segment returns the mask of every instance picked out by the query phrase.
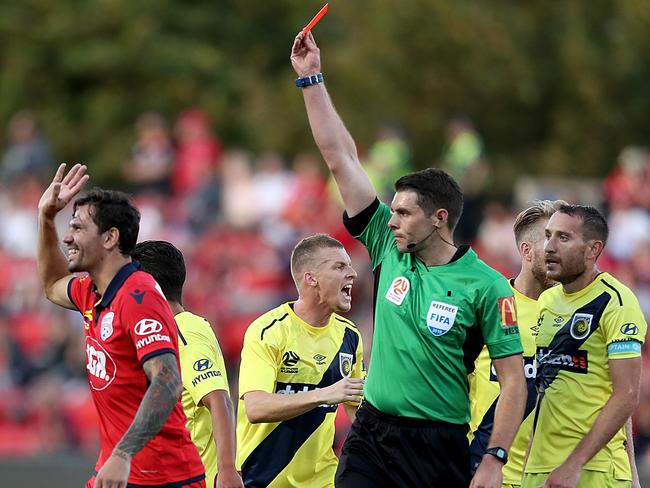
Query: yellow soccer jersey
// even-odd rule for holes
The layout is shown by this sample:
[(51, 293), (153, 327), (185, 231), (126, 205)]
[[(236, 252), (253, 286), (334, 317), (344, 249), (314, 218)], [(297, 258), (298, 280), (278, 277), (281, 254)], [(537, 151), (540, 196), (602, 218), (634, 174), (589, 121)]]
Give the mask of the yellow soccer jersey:
[[(524, 351), (524, 369), (528, 390), (528, 397), (523, 421), (509, 451), (509, 459), (503, 470), (503, 483), (507, 485), (520, 485), (523, 472), (524, 458), (532, 429), (533, 413), (537, 396), (535, 385), (535, 337), (537, 333), (537, 301), (525, 296), (515, 289), (511, 279), (511, 286), (513, 290), (521, 339)], [(488, 350), (485, 346), (475, 362), (475, 370), (469, 375), (471, 415), (470, 428), (470, 453), (473, 469), (477, 468), (486, 449), (492, 431), (495, 411), (500, 389), (495, 370), (490, 359)]]
[(206, 486), (212, 487), (217, 473), (217, 454), (213, 434), (211, 414), (207, 407), (200, 403), (202, 398), (208, 393), (218, 390), (229, 390), (223, 357), (215, 335), (209, 323), (201, 317), (186, 311), (175, 316), (179, 331), (179, 350), (183, 388), (182, 397), (182, 404), (187, 420), (186, 425), (191, 435), (192, 440), (198, 449), (206, 471)]
[[(566, 294), (560, 285), (544, 292), (539, 298), (539, 334), (537, 338), (537, 352), (539, 400), (534, 429), (534, 437), (525, 473), (548, 473), (565, 461), (582, 438), (589, 432), (601, 410), (613, 392), (608, 361), (637, 357), (641, 355), (641, 345), (645, 337), (647, 325), (636, 298), (628, 288), (607, 273), (601, 273), (591, 284), (576, 293)], [(622, 428), (584, 467), (585, 470), (613, 472), (616, 479), (631, 480), (629, 459), (625, 449), (626, 431)]]
[(303, 487), (316, 488), (333, 487), (338, 462), (332, 448), (334, 439), (336, 406), (322, 405), (297, 417), (282, 422), (251, 424), (248, 420), (242, 398), (245, 393), (253, 391), (286, 394), (295, 394), (328, 386), (346, 377), (364, 377), (361, 335), (352, 322), (336, 314), (332, 315), (328, 324), (319, 328), (311, 326), (299, 318), (292, 309), (293, 303), (285, 303), (255, 320), (249, 327), (245, 335), (239, 378), (238, 439), (238, 457), (241, 464), (244, 482), (247, 488), (266, 487), (274, 488)]

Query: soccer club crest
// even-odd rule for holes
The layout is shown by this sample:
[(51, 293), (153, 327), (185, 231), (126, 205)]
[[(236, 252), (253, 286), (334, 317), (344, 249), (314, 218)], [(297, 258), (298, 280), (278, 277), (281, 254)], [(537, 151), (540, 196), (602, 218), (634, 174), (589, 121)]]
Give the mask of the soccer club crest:
[(581, 313), (576, 313), (573, 318), (571, 324), (570, 329), (570, 333), (573, 338), (577, 340), (581, 340), (588, 336), (591, 330), (591, 326), (594, 315)]
[(104, 341), (110, 337), (113, 333), (113, 328), (114, 312), (109, 312), (101, 319), (100, 338)]
[(427, 316), (427, 327), (432, 334), (437, 337), (446, 334), (453, 326), (459, 307), (442, 302), (432, 301)]
[(341, 376), (345, 378), (349, 378), (352, 372), (353, 360), (353, 355), (351, 354), (340, 352), (339, 355), (339, 365)]

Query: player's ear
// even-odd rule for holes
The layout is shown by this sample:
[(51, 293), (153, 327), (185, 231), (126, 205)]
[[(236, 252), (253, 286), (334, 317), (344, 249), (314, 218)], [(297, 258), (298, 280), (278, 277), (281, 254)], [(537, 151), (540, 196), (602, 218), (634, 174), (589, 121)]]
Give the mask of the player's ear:
[(120, 234), (118, 229), (114, 227), (109, 228), (103, 235), (104, 236), (104, 240), (103, 244), (105, 249), (110, 250), (114, 249), (115, 247), (119, 247)]
[(602, 241), (598, 240), (590, 240), (587, 246), (587, 258), (591, 259), (596, 261), (604, 249), (604, 245)]
[(448, 221), (448, 211), (443, 208), (439, 208), (433, 213), (431, 218), (432, 220), (432, 225), (438, 228), (445, 227)]
[(522, 241), (519, 245), (519, 251), (522, 258), (529, 261), (533, 259), (532, 252), (532, 247), (529, 242)]
[(314, 287), (318, 285), (318, 282), (315, 275), (313, 273), (309, 272), (305, 272), (304, 275), (304, 282), (309, 286), (310, 286)]

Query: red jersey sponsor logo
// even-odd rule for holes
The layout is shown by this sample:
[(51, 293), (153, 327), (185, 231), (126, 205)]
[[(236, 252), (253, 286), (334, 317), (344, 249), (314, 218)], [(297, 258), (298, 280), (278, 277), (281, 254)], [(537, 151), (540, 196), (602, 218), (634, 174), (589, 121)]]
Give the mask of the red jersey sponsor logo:
[(101, 344), (95, 339), (91, 337), (86, 337), (87, 367), (89, 382), (92, 389), (100, 391), (105, 389), (112, 383), (115, 378), (117, 370), (115, 362)]
[(171, 343), (171, 339), (169, 336), (161, 334), (153, 334), (141, 339), (136, 342), (136, 349), (140, 349), (155, 342), (167, 342)]
[(498, 304), (501, 322), (501, 326), (508, 327), (517, 325), (517, 314), (516, 309), (515, 300), (513, 296), (505, 297), (498, 298)]
[(153, 319), (143, 319), (135, 324), (134, 330), (137, 335), (144, 336), (156, 333), (162, 331), (163, 327), (161, 323)]

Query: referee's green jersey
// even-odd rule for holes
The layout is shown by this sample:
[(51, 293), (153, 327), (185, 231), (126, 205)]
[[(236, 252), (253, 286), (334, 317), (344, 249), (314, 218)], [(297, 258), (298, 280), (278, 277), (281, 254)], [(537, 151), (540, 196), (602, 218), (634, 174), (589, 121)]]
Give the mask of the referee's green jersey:
[(363, 394), (370, 403), (383, 412), (391, 415), (444, 421), (454, 423), (468, 423), (470, 416), (467, 374), (474, 370), (474, 361), (485, 344), (492, 359), (523, 353), (513, 295), (509, 284), (504, 277), (481, 261), (470, 247), (462, 246), (447, 265), (428, 267), (412, 254), (399, 252), (391, 231), (387, 225), (391, 214), (388, 206), (376, 200), (373, 204), (353, 218), (344, 215), (344, 222), (349, 232), (365, 245), (372, 261), (375, 277), (375, 323), (371, 363)]

